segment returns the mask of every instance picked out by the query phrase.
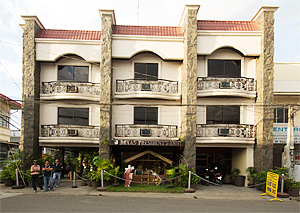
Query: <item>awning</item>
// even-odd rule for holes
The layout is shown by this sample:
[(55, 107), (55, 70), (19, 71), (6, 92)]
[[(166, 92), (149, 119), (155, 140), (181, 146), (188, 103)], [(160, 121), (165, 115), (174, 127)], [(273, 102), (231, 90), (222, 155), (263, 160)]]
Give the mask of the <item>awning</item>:
[(170, 160), (161, 155), (150, 150), (146, 150), (146, 151), (140, 153), (129, 158), (124, 161), (126, 163), (128, 163), (137, 159), (147, 154), (150, 154), (160, 159), (165, 162), (167, 162), (167, 163), (172, 165), (173, 161)]

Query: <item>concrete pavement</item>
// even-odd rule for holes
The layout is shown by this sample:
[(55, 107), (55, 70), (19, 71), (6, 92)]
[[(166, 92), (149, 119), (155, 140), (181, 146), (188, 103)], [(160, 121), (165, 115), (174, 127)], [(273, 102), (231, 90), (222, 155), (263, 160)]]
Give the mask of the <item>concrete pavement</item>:
[[(46, 192), (40, 192), (39, 188), (36, 194), (41, 193), (66, 195), (89, 196), (95, 196), (120, 197), (159, 198), (166, 198), (189, 199), (198, 199), (221, 200), (245, 200), (260, 201), (265, 200), (267, 203), (272, 197), (265, 195), (264, 197), (259, 195), (263, 192), (250, 188), (238, 187), (231, 185), (224, 185), (221, 187), (215, 186), (209, 185), (211, 186), (198, 185), (196, 193), (146, 193), (124, 192), (110, 192), (98, 191), (88, 186), (81, 186), (80, 181), (76, 181), (77, 188), (71, 188), (74, 182), (65, 179), (61, 181), (59, 188), (54, 187), (54, 191)], [(13, 189), (10, 187), (5, 187), (4, 184), (0, 184), (1, 195), (0, 198), (10, 197), (21, 194), (32, 194), (33, 192), (32, 187), (28, 187), (21, 189)], [(288, 198), (281, 199), (287, 202), (299, 200), (295, 198), (290, 199)], [(277, 200), (272, 202), (278, 202)]]

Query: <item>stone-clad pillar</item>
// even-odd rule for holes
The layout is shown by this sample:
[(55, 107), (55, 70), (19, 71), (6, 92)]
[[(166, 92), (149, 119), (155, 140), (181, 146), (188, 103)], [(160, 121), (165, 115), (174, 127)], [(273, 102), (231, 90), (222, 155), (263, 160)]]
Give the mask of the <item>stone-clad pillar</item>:
[(39, 62), (36, 61), (36, 49), (35, 38), (39, 30), (44, 28), (39, 19), (35, 16), (21, 16), (25, 22), (25, 24), (20, 26), (23, 28), (23, 60), (22, 71), (23, 75), (22, 80), (22, 105), (23, 109), (22, 111), (21, 134), (21, 148), (25, 153), (30, 154), (34, 157), (41, 157), (41, 150), (38, 139), (39, 135), (39, 108), (40, 86), (40, 69)]
[(109, 143), (111, 139), (111, 123), (112, 109), (111, 105), (112, 101), (112, 29), (115, 24), (115, 18), (113, 10), (99, 10), (102, 22), (101, 37), (101, 47), (100, 70), (100, 129), (100, 144), (99, 142), (100, 156), (103, 158), (109, 158)]
[(184, 36), (184, 59), (182, 65), (181, 76), (182, 80), (181, 87), (182, 91), (182, 95), (181, 118), (181, 137), (184, 138), (184, 157), (189, 168), (196, 168), (196, 115), (197, 93), (197, 13), (199, 9), (200, 5), (186, 5), (184, 11), (181, 21), (180, 26), (182, 27)]
[(254, 156), (255, 160), (254, 164), (257, 171), (268, 170), (273, 168), (273, 121), (274, 117), (273, 104), (273, 93), (274, 65), (273, 61), (274, 53), (274, 14), (278, 7), (268, 7), (262, 6), (258, 12), (252, 20), (256, 22), (259, 26), (262, 32), (261, 37), (261, 54), (257, 60), (256, 69), (257, 92), (257, 96), (255, 110), (256, 141), (255, 152)]

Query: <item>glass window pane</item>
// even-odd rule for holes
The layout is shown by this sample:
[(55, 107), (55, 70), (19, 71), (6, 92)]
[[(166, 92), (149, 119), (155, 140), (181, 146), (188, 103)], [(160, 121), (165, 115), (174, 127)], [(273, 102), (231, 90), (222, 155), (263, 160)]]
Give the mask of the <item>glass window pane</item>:
[(157, 80), (158, 78), (158, 64), (156, 63), (148, 63), (147, 66), (147, 80)]
[(285, 116), (284, 123), (288, 123), (288, 109), (287, 108), (283, 110), (285, 110)]
[(58, 108), (58, 124), (67, 125), (73, 125), (73, 112), (72, 108)]
[(134, 77), (135, 79), (146, 80), (147, 73), (146, 70), (146, 64), (144, 63), (135, 63), (134, 66)]
[(283, 112), (283, 108), (277, 108), (277, 116), (276, 123), (283, 123), (284, 117)]
[(73, 74), (72, 67), (70, 66), (58, 66), (58, 80), (65, 81), (72, 81), (73, 79)]
[(223, 124), (239, 124), (240, 122), (240, 107), (238, 106), (223, 106)]
[(87, 108), (74, 108), (74, 121), (73, 123), (74, 125), (87, 126), (89, 125), (89, 109)]
[(208, 60), (208, 77), (223, 77), (224, 75), (224, 61), (222, 60), (210, 60), (212, 59)]
[(156, 107), (147, 107), (146, 110), (146, 124), (147, 124), (157, 125), (158, 124), (157, 119), (158, 121), (158, 108)]
[(221, 124), (222, 122), (222, 107), (220, 106), (207, 106), (206, 113), (206, 123), (209, 124)]
[(145, 124), (145, 107), (134, 107), (134, 124)]
[(225, 76), (228, 77), (237, 77), (235, 78), (241, 77), (241, 61), (239, 60), (226, 60), (225, 63)]
[(85, 66), (77, 66), (75, 67), (74, 68), (74, 81), (77, 82), (88, 82), (89, 67)]

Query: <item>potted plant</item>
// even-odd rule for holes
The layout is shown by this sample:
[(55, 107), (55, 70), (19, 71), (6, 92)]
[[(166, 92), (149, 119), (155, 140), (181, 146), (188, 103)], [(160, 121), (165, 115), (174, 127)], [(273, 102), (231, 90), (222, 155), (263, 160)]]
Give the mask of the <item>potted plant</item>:
[(171, 183), (170, 184), (169, 183), (168, 188), (174, 188), (174, 182), (173, 178), (175, 177), (176, 173), (174, 168), (166, 170), (166, 174), (167, 174), (169, 180), (171, 181), (167, 181)]
[(254, 169), (254, 167), (248, 167), (246, 171), (248, 173), (247, 177), (248, 181), (248, 186), (250, 186), (254, 185), (254, 174), (256, 173)]
[(119, 166), (115, 167), (115, 168), (110, 170), (109, 173), (115, 176), (116, 176), (116, 177), (113, 178), (114, 180), (114, 184), (113, 182), (112, 186), (117, 187), (119, 186), (119, 184), (117, 180), (117, 178), (119, 174), (119, 172), (120, 166)]
[(288, 178), (287, 181), (288, 194), (293, 197), (298, 197), (299, 195), (300, 182), (295, 181), (293, 178)]
[(100, 186), (101, 175), (99, 171), (98, 173), (97, 169), (96, 171), (93, 171), (89, 172), (89, 177), (91, 181), (92, 188), (96, 188)]
[[(101, 157), (99, 156), (97, 156), (93, 158), (93, 162), (94, 166), (98, 169), (96, 171), (98, 172), (100, 180), (101, 180), (101, 170), (110, 171), (113, 167), (113, 166), (108, 159), (101, 159)], [(107, 173), (103, 172), (103, 186), (108, 186), (110, 183), (111, 178)]]
[(236, 168), (232, 170), (232, 178), (233, 176), (235, 186), (240, 187), (245, 186), (245, 179), (246, 177), (242, 175), (238, 175), (240, 174), (240, 170)]
[(8, 168), (3, 168), (2, 172), (1, 173), (1, 178), (4, 182), (5, 186), (10, 187), (8, 186), (13, 186), (14, 182), (11, 176), (11, 173)]

